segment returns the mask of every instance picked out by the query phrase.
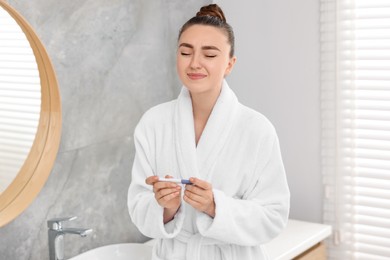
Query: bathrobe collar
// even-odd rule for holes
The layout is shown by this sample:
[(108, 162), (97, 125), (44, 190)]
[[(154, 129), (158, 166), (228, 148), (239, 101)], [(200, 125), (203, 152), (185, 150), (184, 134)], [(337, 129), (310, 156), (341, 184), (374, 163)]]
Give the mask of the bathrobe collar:
[(226, 142), (236, 116), (238, 101), (236, 96), (230, 88), (224, 79), (220, 94), (204, 129), (197, 146), (195, 140), (195, 132), (191, 97), (187, 88), (183, 87), (176, 103), (175, 112), (173, 123), (175, 148), (179, 167), (179, 173), (182, 178), (197, 177), (207, 180), (211, 179), (211, 170), (223, 147)]

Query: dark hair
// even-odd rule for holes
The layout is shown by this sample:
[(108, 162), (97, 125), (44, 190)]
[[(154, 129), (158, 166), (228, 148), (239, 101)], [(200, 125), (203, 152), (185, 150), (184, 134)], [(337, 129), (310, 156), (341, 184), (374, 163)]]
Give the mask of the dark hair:
[(228, 43), (229, 43), (231, 47), (230, 52), (230, 57), (234, 57), (234, 35), (232, 27), (226, 22), (226, 19), (222, 10), (217, 4), (212, 4), (205, 6), (201, 7), (200, 11), (192, 18), (187, 21), (182, 27), (179, 32), (179, 39), (183, 32), (191, 26), (194, 25), (206, 25), (215, 27), (221, 29), (226, 35), (228, 39)]

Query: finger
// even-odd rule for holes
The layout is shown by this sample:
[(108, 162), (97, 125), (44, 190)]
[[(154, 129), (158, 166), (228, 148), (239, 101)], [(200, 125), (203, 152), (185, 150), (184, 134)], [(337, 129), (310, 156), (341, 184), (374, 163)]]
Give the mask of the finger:
[(213, 218), (215, 217), (215, 205), (214, 200), (212, 203), (200, 202), (194, 200), (186, 195), (184, 195), (183, 198), (184, 201), (197, 210), (204, 212)]
[(190, 180), (190, 182), (194, 185), (206, 190), (207, 190), (212, 188), (212, 185), (210, 183), (203, 180), (197, 178), (191, 177)]
[(180, 188), (181, 190), (180, 185), (179, 187), (166, 189), (162, 189), (155, 193), (156, 200), (157, 198), (158, 200), (170, 194), (178, 192), (180, 193)]
[(168, 194), (158, 199), (156, 197), (156, 200), (160, 203), (158, 204), (163, 204), (163, 205), (173, 199), (177, 198), (180, 194), (180, 192), (179, 191), (175, 191), (175, 192)]
[(185, 188), (185, 190), (195, 194), (201, 195), (205, 193), (207, 191), (205, 190), (204, 189), (194, 185), (186, 185)]
[(152, 185), (158, 181), (158, 176), (149, 176), (149, 177), (145, 179), (145, 183), (149, 185)]
[(177, 184), (172, 182), (162, 182), (158, 181), (153, 185), (153, 189), (154, 193), (156, 193), (160, 191), (162, 189), (171, 189), (173, 188), (180, 189), (180, 185)]
[(203, 206), (203, 204), (202, 203), (195, 200), (186, 195), (184, 195), (183, 198), (183, 200), (194, 208), (200, 210), (202, 210)]
[(153, 190), (155, 193), (162, 189), (166, 189), (175, 188), (179, 187), (180, 189), (180, 185), (177, 184), (172, 182), (157, 182), (159, 181), (155, 182), (153, 186)]
[[(185, 194), (189, 195), (188, 196), (201, 203), (205, 203), (206, 204), (213, 200), (213, 194), (211, 190), (205, 190), (196, 186), (192, 185), (188, 185), (185, 190)], [(195, 195), (199, 196), (201, 198), (196, 197)]]
[(202, 204), (206, 202), (206, 199), (202, 196), (199, 194), (193, 193), (187, 190), (186, 190), (184, 194), (189, 200)]

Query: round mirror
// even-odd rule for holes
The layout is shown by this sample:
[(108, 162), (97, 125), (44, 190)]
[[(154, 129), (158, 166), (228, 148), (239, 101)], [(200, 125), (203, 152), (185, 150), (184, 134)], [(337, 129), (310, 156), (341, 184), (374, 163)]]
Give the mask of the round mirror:
[(45, 183), (51, 171), (60, 144), (61, 116), (60, 102), (58, 86), (53, 68), (46, 51), (39, 39), (26, 20), (4, 1), (0, 0), (0, 226), (5, 225), (21, 213), (35, 198)]
[(37, 130), (40, 112), (41, 98), (41, 89), (38, 69), (34, 54), (26, 37), (22, 30), (13, 18), (2, 8), (0, 8), (0, 195), (8, 187), (15, 178), (23, 165), (33, 144)]

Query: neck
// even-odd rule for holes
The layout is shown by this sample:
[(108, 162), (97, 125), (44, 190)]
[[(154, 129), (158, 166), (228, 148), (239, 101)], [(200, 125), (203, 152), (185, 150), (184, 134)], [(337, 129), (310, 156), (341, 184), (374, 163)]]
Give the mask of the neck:
[(221, 91), (221, 87), (204, 93), (191, 93), (193, 112), (195, 132), (195, 141), (197, 145), (205, 127), (212, 110), (216, 102)]
[(214, 90), (209, 92), (201, 93), (191, 93), (194, 120), (198, 121), (198, 120), (202, 121), (206, 123), (217, 100), (221, 91), (221, 88), (217, 88)]

